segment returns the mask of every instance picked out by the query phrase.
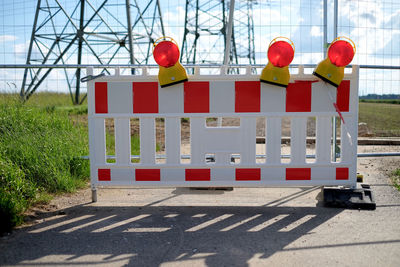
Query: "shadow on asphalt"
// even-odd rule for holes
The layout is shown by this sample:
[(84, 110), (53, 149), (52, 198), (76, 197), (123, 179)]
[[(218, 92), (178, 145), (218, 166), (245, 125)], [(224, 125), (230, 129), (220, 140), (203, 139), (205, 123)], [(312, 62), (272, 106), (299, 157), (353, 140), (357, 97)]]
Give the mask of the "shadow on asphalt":
[[(30, 266), (34, 265), (57, 266), (105, 265), (109, 266), (122, 265), (135, 266), (182, 265), (186, 266), (201, 262), (208, 266), (247, 266), (251, 258), (267, 258), (277, 253), (282, 252), (324, 248), (396, 243), (400, 243), (400, 240), (386, 240), (382, 241), (341, 243), (312, 246), (306, 244), (299, 246), (290, 245), (295, 241), (318, 232), (316, 228), (341, 213), (343, 209), (324, 208), (319, 201), (316, 207), (282, 207), (283, 204), (319, 189), (318, 187), (300, 189), (293, 193), (284, 195), (262, 206), (244, 206), (240, 203), (234, 206), (178, 206), (166, 205), (162, 203), (181, 195), (203, 195), (224, 194), (223, 191), (190, 190), (183, 188), (174, 190), (171, 195), (143, 206), (101, 206), (101, 201), (95, 205), (89, 203), (59, 211), (42, 214), (43, 221), (33, 226), (17, 231), (10, 238), (0, 242), (0, 265), (11, 265)], [(320, 193), (316, 200), (321, 200)], [(398, 205), (385, 205), (381, 207)]]
[(280, 251), (286, 250), (285, 247), (302, 236), (313, 234), (313, 229), (340, 213), (342, 209), (331, 209), (319, 207), (257, 207), (239, 206), (217, 207), (195, 206), (190, 207), (162, 206), (130, 207), (117, 207), (82, 205), (64, 210), (65, 214), (49, 214), (45, 221), (19, 232), (9, 244), (4, 244), (3, 253), (9, 257), (0, 259), (0, 264), (19, 264), (27, 266), (37, 264), (52, 266), (61, 265), (89, 265), (94, 264), (154, 266), (164, 263), (178, 264), (176, 263), (189, 264), (190, 260), (203, 260), (208, 266), (245, 266), (252, 257), (256, 255), (262, 258), (266, 258)]

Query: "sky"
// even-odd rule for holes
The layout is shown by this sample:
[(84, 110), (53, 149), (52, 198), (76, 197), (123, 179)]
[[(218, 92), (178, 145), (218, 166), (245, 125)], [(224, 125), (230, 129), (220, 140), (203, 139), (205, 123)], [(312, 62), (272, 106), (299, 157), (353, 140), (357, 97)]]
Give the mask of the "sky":
[[(288, 37), (294, 42), (296, 51), (293, 64), (316, 64), (323, 59), (323, 0), (262, 0), (253, 2), (252, 18), (254, 25), (254, 38), (256, 64), (266, 64), (268, 44), (274, 38), (280, 36)], [(338, 35), (350, 37), (356, 43), (357, 51), (352, 64), (400, 66), (400, 1), (396, 0), (373, 1), (369, 0), (359, 1), (339, 0)], [(25, 64), (37, 0), (0, 0), (0, 64)], [(400, 93), (400, 70), (360, 70), (360, 96), (372, 93), (381, 94)], [(180, 46), (182, 45), (185, 17), (185, 1), (160, 0), (165, 34), (174, 38)], [(221, 37), (208, 35), (202, 30), (198, 48), (201, 53), (198, 58), (205, 61), (221, 61), (223, 57), (223, 41)], [(109, 0), (108, 12), (100, 13), (114, 31), (122, 31), (124, 27), (118, 23), (126, 21), (126, 12), (122, 0)], [(203, 28), (212, 31), (219, 31), (218, 23), (221, 14), (216, 1), (199, 0), (203, 10), (208, 10), (208, 13), (201, 12), (200, 21)], [(22, 70), (8, 69), (0, 69), (0, 91), (19, 91), (22, 79)], [(64, 70), (52, 71), (39, 90), (68, 92)], [(236, 0), (235, 23), (237, 44), (246, 46), (248, 41), (244, 25), (247, 21), (247, 16), (243, 16), (243, 0)], [(328, 0), (328, 41), (333, 41), (333, 1)], [(101, 54), (102, 63), (107, 60), (118, 46), (114, 46), (107, 51), (103, 45), (93, 48)], [(61, 12), (54, 17), (56, 31), (60, 32), (68, 20)], [(90, 64), (99, 64), (98, 60), (92, 56), (89, 50), (85, 48), (83, 62)], [(60, 1), (67, 12), (72, 13), (77, 1)], [(96, 22), (87, 26), (87, 31), (99, 33), (108, 29), (103, 25), (96, 29)], [(75, 46), (66, 59), (66, 63), (75, 64), (77, 59)], [(112, 63), (127, 64), (127, 53), (121, 53)], [(135, 46), (137, 58), (143, 53), (147, 53), (147, 46)], [(138, 24), (134, 33), (146, 35), (146, 29)], [(54, 32), (50, 23), (41, 30), (41, 34)], [(152, 9), (150, 8), (143, 19), (149, 24), (152, 16)], [(100, 6), (101, 0), (87, 0), (94, 7)], [(138, 0), (138, 6), (143, 9), (148, 1)], [(71, 19), (78, 24), (78, 11)], [(39, 50), (34, 47), (33, 54), (40, 58)], [(157, 29), (153, 34), (154, 38), (162, 35)], [(132, 7), (132, 18), (138, 14), (136, 9)], [(93, 10), (87, 5), (87, 18)], [(194, 16), (194, 10), (190, 10), (188, 16)], [(39, 44), (44, 52), (49, 46), (44, 46)], [(51, 4), (55, 0), (46, 0)], [(152, 57), (149, 63), (154, 64)], [(70, 79), (73, 73), (69, 70)], [(97, 40), (92, 36), (92, 40)]]

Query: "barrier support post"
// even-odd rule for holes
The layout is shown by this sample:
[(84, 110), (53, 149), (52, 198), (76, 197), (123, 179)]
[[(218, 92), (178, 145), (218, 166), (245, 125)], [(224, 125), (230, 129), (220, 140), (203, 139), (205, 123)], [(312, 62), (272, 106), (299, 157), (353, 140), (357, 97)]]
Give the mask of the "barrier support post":
[(97, 202), (97, 190), (96, 186), (92, 186), (91, 190), (92, 194), (92, 201), (93, 203)]

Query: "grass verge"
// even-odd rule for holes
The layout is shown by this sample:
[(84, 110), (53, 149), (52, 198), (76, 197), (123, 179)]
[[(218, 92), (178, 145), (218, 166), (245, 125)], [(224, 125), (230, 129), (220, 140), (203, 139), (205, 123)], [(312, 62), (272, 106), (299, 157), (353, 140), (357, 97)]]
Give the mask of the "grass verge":
[(42, 200), (42, 195), (64, 192), (72, 192), (86, 184), (86, 180), (89, 175), (89, 162), (80, 159), (80, 155), (88, 155), (87, 129), (79, 125), (73, 125), (67, 111), (23, 105), (13, 101), (0, 104), (0, 215), (1, 219), (0, 232), (9, 231), (13, 227), (22, 222), (22, 214), (31, 204)]
[(400, 105), (389, 104), (375, 103), (359, 103), (359, 121), (367, 124), (369, 129), (371, 130), (374, 136), (378, 136), (382, 137), (389, 136), (391, 137), (396, 136), (400, 136)]
[(399, 191), (400, 191), (400, 169), (395, 170), (392, 174), (391, 179), (391, 180), (395, 188)]

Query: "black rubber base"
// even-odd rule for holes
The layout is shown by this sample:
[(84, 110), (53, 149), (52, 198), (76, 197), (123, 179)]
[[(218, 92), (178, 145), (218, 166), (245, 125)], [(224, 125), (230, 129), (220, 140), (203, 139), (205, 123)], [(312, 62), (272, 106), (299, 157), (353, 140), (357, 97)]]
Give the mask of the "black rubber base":
[(335, 188), (323, 188), (324, 200), (324, 206), (329, 207), (344, 208), (351, 209), (376, 210), (376, 205), (371, 189), (368, 185), (361, 184), (362, 188), (353, 189)]

